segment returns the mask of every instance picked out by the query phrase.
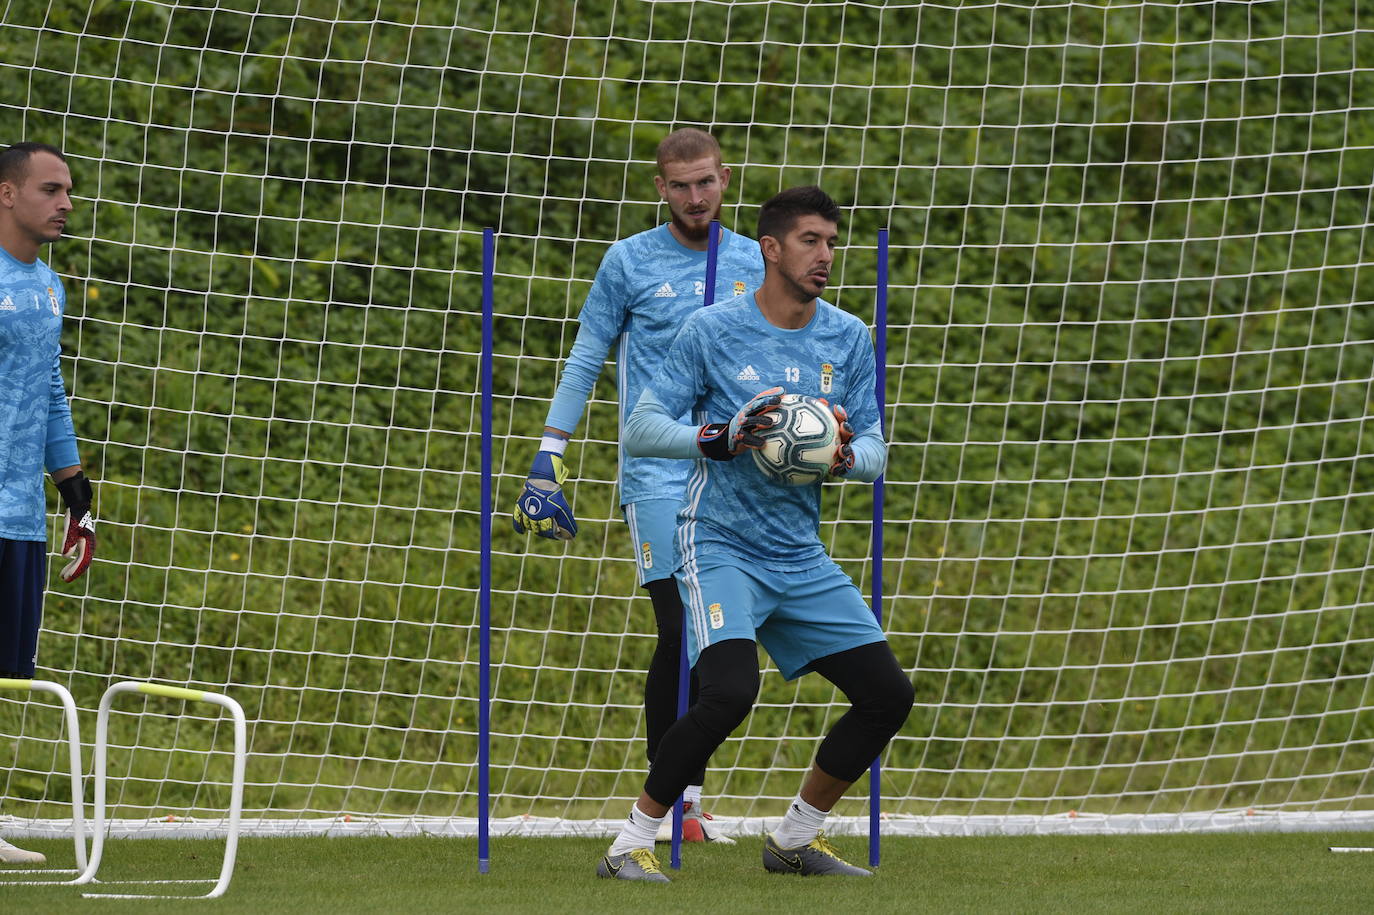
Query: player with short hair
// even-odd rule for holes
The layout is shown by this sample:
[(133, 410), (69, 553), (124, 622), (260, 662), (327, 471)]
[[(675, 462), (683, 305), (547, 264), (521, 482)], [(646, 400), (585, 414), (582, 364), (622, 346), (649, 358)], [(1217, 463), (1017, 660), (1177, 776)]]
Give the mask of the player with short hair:
[[(656, 371), (683, 321), (704, 303), (708, 233), (712, 220), (717, 219), (732, 171), (722, 164), (719, 144), (711, 134), (692, 127), (669, 133), (657, 147), (655, 186), (670, 210), (670, 222), (615, 242), (605, 255), (579, 316), (579, 329), (547, 415), (544, 436), (513, 514), (514, 530), (567, 541), (578, 532), (572, 511), (560, 489), (567, 475), (562, 457), (612, 345), (616, 343), (621, 424)], [(659, 638), (644, 683), (648, 760), (654, 761), (661, 737), (676, 719), (683, 608), (672, 574), (678, 565), (675, 544), (675, 517), (685, 489), (689, 468), (681, 462), (627, 455), (622, 448), (619, 463), (620, 502), (634, 543), (640, 585), (650, 593)], [(742, 299), (762, 282), (763, 266), (756, 242), (721, 228), (714, 302)], [(685, 817), (682, 836), (688, 841), (732, 841), (714, 829), (700, 805), (706, 759), (684, 785)], [(695, 697), (695, 679), (688, 694)]]
[[(71, 173), (60, 150), (44, 143), (21, 142), (0, 151), (0, 375), (6, 382), (0, 393), (0, 678), (30, 679), (34, 676), (46, 572), (45, 498), (41, 474), (47, 468), (69, 512), (62, 555), (72, 557), (59, 575), (69, 583), (85, 572), (95, 553), (92, 489), (82, 470), (59, 360), (65, 293), (59, 277), (38, 256), (41, 246), (60, 237), (71, 209)], [(43, 864), (45, 857), (0, 840), (0, 863)]]
[[(627, 822), (597, 867), (600, 877), (667, 882), (652, 852), (653, 837), (683, 784), (749, 714), (760, 686), (755, 641), (761, 642), (787, 680), (815, 670), (840, 688), (853, 704), (822, 741), (811, 769), (777, 830), (766, 839), (762, 861), (768, 871), (805, 875), (871, 873), (841, 859), (821, 831), (827, 814), (900, 729), (914, 702), (914, 692), (866, 601), (818, 540), (820, 485), (786, 487), (770, 482), (751, 459), (733, 459), (758, 446), (784, 391), (828, 399), (841, 430), (831, 474), (871, 482), (882, 472), (886, 456), (875, 392), (876, 359), (869, 331), (862, 321), (817, 298), (827, 285), (838, 233), (839, 209), (819, 187), (787, 189), (763, 205), (757, 229), (767, 275), (757, 294), (690, 316), (625, 426), (625, 449), (632, 455), (695, 460), (686, 498), (679, 514), (678, 541), (682, 564), (677, 579), (688, 614), (689, 653), (699, 680), (699, 699), (667, 733)], [(685, 425), (676, 419), (690, 410), (696, 421)]]

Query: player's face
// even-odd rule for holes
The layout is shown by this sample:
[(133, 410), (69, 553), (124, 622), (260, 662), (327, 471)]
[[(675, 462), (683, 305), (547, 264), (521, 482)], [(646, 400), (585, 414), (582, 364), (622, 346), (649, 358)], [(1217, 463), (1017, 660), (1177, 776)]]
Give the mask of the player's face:
[(61, 236), (72, 207), (70, 195), (72, 184), (70, 172), (66, 163), (50, 153), (36, 152), (28, 157), (26, 175), (17, 183), (8, 182), (0, 183), (0, 203), (9, 208), (16, 226), (28, 240), (36, 244), (53, 241)]
[(817, 214), (808, 214), (798, 218), (784, 238), (780, 241), (769, 236), (764, 252), (770, 263), (796, 295), (799, 301), (807, 301), (820, 295), (827, 286), (838, 238), (837, 224)]
[(680, 237), (690, 242), (706, 242), (711, 221), (718, 218), (724, 191), (728, 186), (731, 172), (712, 155), (695, 160), (664, 163), (663, 174), (654, 177), (659, 194), (669, 205), (672, 223)]

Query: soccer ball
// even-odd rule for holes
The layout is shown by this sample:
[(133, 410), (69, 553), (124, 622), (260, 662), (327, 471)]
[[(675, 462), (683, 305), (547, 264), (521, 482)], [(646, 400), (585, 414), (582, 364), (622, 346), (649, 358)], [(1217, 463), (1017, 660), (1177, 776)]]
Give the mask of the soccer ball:
[(780, 406), (771, 415), (777, 419), (773, 426), (759, 433), (766, 443), (752, 452), (756, 465), (771, 481), (784, 486), (800, 486), (818, 483), (823, 479), (834, 460), (839, 431), (831, 408), (820, 399), (800, 394), (783, 394)]

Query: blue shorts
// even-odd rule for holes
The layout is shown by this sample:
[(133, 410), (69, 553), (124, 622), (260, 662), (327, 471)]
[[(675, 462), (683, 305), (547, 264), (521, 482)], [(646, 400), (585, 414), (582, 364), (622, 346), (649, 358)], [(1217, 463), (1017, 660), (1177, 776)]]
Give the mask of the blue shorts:
[(647, 500), (624, 504), (623, 511), (633, 539), (640, 585), (644, 586), (653, 581), (672, 578), (678, 564), (676, 541), (676, 517), (680, 504), (680, 500)]
[(828, 556), (821, 565), (808, 570), (783, 572), (766, 569), (729, 556), (716, 554), (703, 556), (684, 566), (677, 578), (687, 617), (689, 662), (694, 666), (703, 647), (730, 639), (748, 639), (760, 642), (788, 681), (806, 673), (815, 660), (862, 645), (885, 640), (885, 636), (874, 615), (850, 578)]
[(35, 672), (37, 644), (40, 625), (46, 573), (46, 543), (39, 541), (0, 540), (0, 675), (16, 678), (32, 678)]

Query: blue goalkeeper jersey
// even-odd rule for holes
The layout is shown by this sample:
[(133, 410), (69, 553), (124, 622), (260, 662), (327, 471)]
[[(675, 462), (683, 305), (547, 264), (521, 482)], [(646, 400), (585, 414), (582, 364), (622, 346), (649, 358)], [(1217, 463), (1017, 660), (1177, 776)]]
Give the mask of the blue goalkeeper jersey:
[(40, 260), (23, 264), (0, 247), (0, 493), (0, 539), (45, 541), (45, 500), (43, 472), (80, 464), (76, 440), (59, 362), (60, 338), (66, 296), (58, 276)]
[[(861, 320), (819, 299), (813, 319), (801, 329), (782, 329), (766, 321), (752, 295), (723, 306), (703, 310), (688, 319), (648, 389), (670, 415), (693, 411), (696, 423), (728, 422), (740, 407), (764, 389), (781, 386), (786, 392), (822, 397), (846, 408), (856, 436), (873, 436), (881, 444), (881, 425), (875, 394), (876, 359), (869, 330)], [(692, 469), (679, 517), (678, 544), (683, 563), (691, 563), (700, 554), (725, 553), (779, 571), (806, 569), (822, 563), (827, 555), (819, 538), (820, 485), (785, 487), (768, 481), (747, 453), (728, 461), (679, 461)]]
[[(613, 343), (619, 343), (616, 357), (620, 428), (654, 374), (685, 319), (703, 306), (707, 252), (689, 249), (677, 241), (666, 224), (617, 241), (606, 253), (579, 316), (580, 327), (547, 416), (546, 425), (572, 433), (578, 425), (589, 396)], [(619, 466), (620, 504), (653, 499), (681, 499), (690, 467), (681, 461), (627, 456), (621, 448)], [(716, 285), (713, 300), (716, 305), (749, 297), (763, 280), (763, 263), (757, 242), (722, 228), (717, 257)]]

